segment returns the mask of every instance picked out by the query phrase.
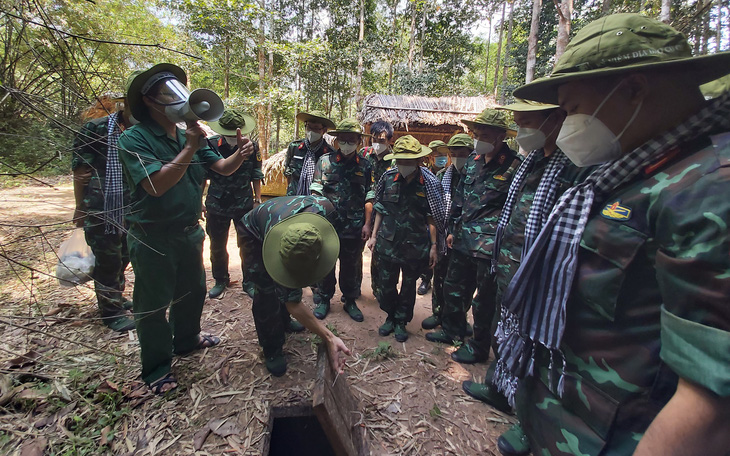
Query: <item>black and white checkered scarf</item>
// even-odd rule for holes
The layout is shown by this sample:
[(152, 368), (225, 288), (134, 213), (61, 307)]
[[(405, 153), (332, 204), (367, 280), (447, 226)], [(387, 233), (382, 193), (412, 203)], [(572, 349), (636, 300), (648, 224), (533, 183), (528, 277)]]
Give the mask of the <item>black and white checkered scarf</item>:
[[(537, 237), (541, 229), (545, 224), (556, 201), (557, 179), (564, 168), (570, 161), (558, 148), (550, 157), (535, 194), (526, 223), (521, 258), (524, 258)], [(510, 219), (516, 203), (517, 196), (524, 184), (525, 180), (532, 171), (534, 164), (543, 157), (544, 151), (540, 149), (531, 152), (523, 162), (516, 172), (510, 186), (507, 198), (498, 223), (493, 250), (494, 254), (492, 260), (492, 274), (496, 271), (504, 231)]]
[(121, 132), (121, 128), (119, 124), (119, 113), (117, 112), (110, 115), (108, 119), (107, 130), (107, 153), (104, 196), (104, 206), (105, 234), (115, 234), (123, 227), (124, 213), (122, 167), (119, 157), (117, 144)]
[(618, 159), (601, 165), (582, 183), (568, 190), (561, 196), (542, 230), (537, 237), (505, 293), (503, 301), (503, 311), (496, 335), (498, 344), (499, 359), (493, 381), (513, 405), (517, 379), (533, 375), (535, 358), (538, 345), (545, 347), (551, 354), (549, 369), (551, 389), (556, 390), (555, 377), (559, 378), (556, 392), (562, 396), (565, 361), (560, 348), (565, 328), (566, 306), (576, 271), (579, 244), (592, 207), (605, 199), (619, 186), (631, 181), (649, 164), (659, 159), (676, 146), (710, 132), (730, 128), (730, 92), (726, 92), (684, 122)]
[(325, 145), (325, 141), (323, 138), (315, 149), (312, 147), (308, 139), (304, 139), (304, 143), (307, 150), (305, 155), (299, 180), (299, 183), (297, 191), (297, 195), (310, 195), (311, 193), (310, 189), (309, 189), (312, 182), (316, 164), (316, 153)]

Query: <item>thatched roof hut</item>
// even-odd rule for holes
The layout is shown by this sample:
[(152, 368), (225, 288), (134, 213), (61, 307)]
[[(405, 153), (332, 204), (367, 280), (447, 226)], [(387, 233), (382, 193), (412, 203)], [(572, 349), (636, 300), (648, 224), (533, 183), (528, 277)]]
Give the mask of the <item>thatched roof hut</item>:
[(446, 141), (454, 134), (464, 132), (467, 128), (460, 120), (465, 119), (473, 119), (487, 107), (494, 107), (496, 103), (493, 98), (484, 96), (472, 97), (431, 97), (400, 95), (390, 95), (374, 94), (365, 98), (362, 109), (357, 116), (366, 132), (370, 132), (370, 125), (376, 121), (383, 120), (389, 121), (395, 129), (394, 139), (407, 134), (413, 135), (423, 144), (427, 144), (431, 141), (436, 140)]

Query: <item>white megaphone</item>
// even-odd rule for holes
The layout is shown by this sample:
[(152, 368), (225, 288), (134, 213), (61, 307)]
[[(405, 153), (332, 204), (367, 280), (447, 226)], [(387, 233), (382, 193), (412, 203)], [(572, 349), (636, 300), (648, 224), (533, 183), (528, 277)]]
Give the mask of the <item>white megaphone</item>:
[(181, 122), (193, 122), (201, 120), (208, 122), (218, 120), (221, 116), (224, 110), (224, 105), (222, 99), (212, 90), (200, 88), (202, 89), (196, 89), (190, 93), (187, 101), (181, 107), (173, 106), (167, 106), (166, 111), (167, 118), (176, 123)]

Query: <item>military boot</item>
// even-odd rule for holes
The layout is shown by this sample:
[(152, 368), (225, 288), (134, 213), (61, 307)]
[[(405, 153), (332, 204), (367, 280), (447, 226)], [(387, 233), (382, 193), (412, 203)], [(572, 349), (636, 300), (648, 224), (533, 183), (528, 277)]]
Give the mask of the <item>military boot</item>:
[(358, 307), (355, 301), (348, 299), (344, 305), (344, 309), (353, 320), (357, 322), (361, 322), (365, 319), (361, 311)]
[(229, 284), (229, 280), (227, 279), (223, 279), (225, 280), (216, 280), (216, 282), (214, 286), (209, 292), (209, 298), (214, 299), (220, 296), (228, 285)]
[(501, 454), (505, 456), (524, 456), (530, 454), (530, 447), (528, 439), (521, 427), (519, 423), (517, 423), (499, 437), (497, 443), (498, 448)]
[(395, 328), (395, 324), (393, 320), (389, 318), (387, 318), (384, 324), (379, 327), (378, 332), (380, 336), (387, 336), (393, 332)]
[(395, 324), (394, 336), (395, 338), (398, 342), (403, 342), (407, 341), (408, 337), (408, 334), (406, 328), (406, 324), (402, 322), (399, 322)]
[(487, 385), (484, 383), (478, 383), (470, 381), (464, 381), (462, 384), (462, 389), (470, 396), (487, 404), (504, 413), (511, 414), (512, 410), (505, 396), (500, 393), (493, 385)]
[(330, 304), (329, 300), (322, 300), (315, 308), (313, 312), (314, 316), (318, 319), (322, 320), (326, 317), (329, 312), (330, 308)]
[(484, 354), (479, 350), (475, 350), (472, 344), (468, 341), (463, 344), (455, 351), (451, 354), (451, 358), (456, 361), (462, 364), (473, 364), (486, 361), (488, 358), (488, 354)]
[(427, 329), (428, 330), (436, 328), (436, 327), (441, 325), (441, 318), (435, 315), (430, 316), (425, 319), (424, 319), (421, 325), (423, 329)]
[(268, 371), (274, 376), (279, 377), (285, 375), (287, 368), (287, 364), (285, 356), (284, 357), (282, 346), (274, 349), (270, 349), (264, 348), (265, 365)]

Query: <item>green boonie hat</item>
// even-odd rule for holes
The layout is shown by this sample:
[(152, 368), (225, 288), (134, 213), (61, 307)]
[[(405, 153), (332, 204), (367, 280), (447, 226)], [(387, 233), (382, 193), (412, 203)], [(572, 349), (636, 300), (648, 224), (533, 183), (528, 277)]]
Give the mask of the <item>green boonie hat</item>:
[(323, 216), (313, 213), (300, 213), (287, 218), (274, 225), (265, 236), (262, 246), (262, 255), (265, 268), (274, 281), (287, 288), (300, 288), (317, 283), (325, 277), (334, 267), (339, 254), (340, 244), (338, 236), (332, 224)]
[(465, 133), (460, 133), (451, 137), (448, 143), (448, 147), (451, 148), (462, 147), (466, 147), (470, 149), (470, 150), (474, 150), (474, 142), (473, 138), (469, 135)]
[(329, 130), (336, 128), (335, 124), (321, 111), (314, 110), (309, 113), (304, 112), (300, 112), (296, 115), (296, 119), (303, 122), (315, 122), (321, 124)]
[(241, 134), (245, 135), (254, 130), (256, 124), (253, 117), (239, 110), (233, 109), (228, 109), (224, 111), (219, 120), (208, 122), (208, 126), (217, 133), (224, 136), (236, 136), (237, 133), (236, 128), (241, 128)]
[(446, 143), (440, 140), (434, 140), (429, 143), (428, 146), (432, 151), (439, 151), (439, 149), (447, 149), (443, 151), (445, 152), (444, 153), (448, 152), (448, 147)]
[(149, 119), (147, 109), (142, 100), (143, 95), (141, 91), (147, 81), (153, 76), (162, 72), (169, 72), (173, 74), (176, 79), (180, 81), (183, 85), (187, 84), (187, 77), (185, 72), (179, 67), (175, 65), (167, 63), (161, 63), (137, 74), (133, 73), (128, 80), (127, 87), (127, 102), (134, 117), (139, 120), (144, 120)]
[(516, 112), (533, 112), (549, 110), (559, 108), (559, 106), (554, 104), (541, 103), (536, 101), (528, 100), (516, 99), (516, 102), (506, 105), (500, 106), (496, 106), (495, 109)]
[(491, 108), (487, 108), (479, 114), (474, 120), (462, 119), (462, 121), (469, 129), (473, 131), (476, 125), (483, 125), (497, 128), (505, 130), (508, 137), (516, 137), (517, 131), (511, 128), (508, 117), (503, 111)]
[(405, 135), (397, 139), (393, 147), (393, 152), (387, 155), (385, 155), (384, 160), (402, 159), (413, 159), (422, 157), (431, 154), (432, 150), (428, 147), (421, 145), (419, 141), (414, 137), (410, 135)]
[(339, 134), (346, 133), (355, 133), (361, 136), (370, 136), (372, 135), (362, 133), (362, 128), (358, 121), (354, 118), (343, 119), (337, 126), (336, 129), (328, 132), (328, 134), (335, 136)]
[(690, 45), (683, 34), (663, 22), (633, 13), (623, 13), (606, 16), (590, 23), (581, 29), (567, 46), (565, 51), (556, 64), (550, 76), (538, 79), (515, 90), (513, 95), (523, 98), (548, 103), (558, 103), (558, 87), (570, 81), (623, 73), (651, 70), (683, 75), (692, 75), (699, 85), (716, 79), (728, 73), (730, 66), (730, 52), (725, 52), (702, 56), (692, 57)]

